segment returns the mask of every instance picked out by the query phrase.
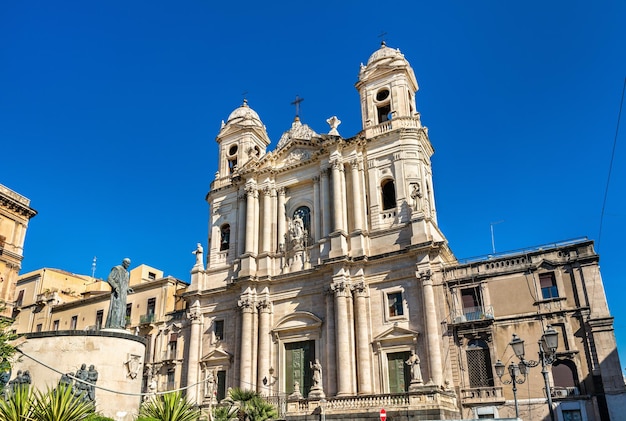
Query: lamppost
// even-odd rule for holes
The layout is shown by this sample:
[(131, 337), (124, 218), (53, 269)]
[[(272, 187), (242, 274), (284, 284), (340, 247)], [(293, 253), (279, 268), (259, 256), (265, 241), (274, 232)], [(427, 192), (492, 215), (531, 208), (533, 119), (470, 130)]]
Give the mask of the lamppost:
[[(556, 350), (558, 346), (558, 332), (548, 325), (541, 338), (538, 342), (539, 352), (538, 350), (539, 361), (525, 359), (524, 340), (514, 334), (510, 344), (516, 356), (520, 359), (519, 370), (524, 376), (524, 380), (517, 384), (523, 383), (527, 372), (529, 368), (535, 367), (541, 364), (547, 399), (551, 421), (556, 421), (555, 415), (552, 403), (551, 391), (549, 381), (549, 372), (547, 367), (556, 361)], [(500, 379), (504, 372), (504, 366), (499, 360), (495, 365), (496, 373)], [(517, 400), (516, 395), (516, 388), (514, 384), (514, 393), (516, 408), (516, 416), (518, 416)], [(515, 363), (509, 364), (509, 373), (511, 373), (511, 366)], [(514, 379), (513, 374), (510, 378)], [(503, 381), (505, 384), (509, 384)]]
[(500, 379), (502, 383), (507, 384), (512, 384), (514, 397), (516, 418), (519, 418), (519, 410), (517, 396), (517, 384), (523, 384), (527, 378), (525, 376), (526, 372), (526, 367), (522, 361), (519, 365), (512, 361), (508, 366), (508, 372), (511, 380), (502, 380), (505, 370), (505, 366), (499, 359), (495, 365), (496, 373)]

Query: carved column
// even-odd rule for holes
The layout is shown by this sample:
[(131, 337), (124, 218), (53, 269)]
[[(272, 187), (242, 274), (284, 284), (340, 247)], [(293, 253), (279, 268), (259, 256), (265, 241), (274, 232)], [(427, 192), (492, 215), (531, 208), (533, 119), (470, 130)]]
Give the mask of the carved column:
[(343, 231), (344, 229), (343, 223), (344, 219), (343, 212), (343, 200), (342, 195), (343, 191), (341, 177), (342, 179), (342, 164), (339, 160), (335, 160), (332, 164), (333, 199), (333, 231)]
[(352, 204), (354, 207), (354, 226), (355, 230), (363, 230), (362, 213), (362, 208), (363, 198), (361, 193), (360, 180), (359, 163), (357, 159), (351, 161), (352, 189)]
[(286, 219), (285, 210), (285, 199), (286, 189), (283, 187), (277, 189), (278, 198), (277, 199), (278, 202), (277, 207), (277, 237), (279, 252), (281, 249), (281, 244), (283, 249), (285, 248)]
[(421, 271), (416, 273), (417, 278), (422, 281), (424, 305), (424, 309), (426, 321), (426, 335), (430, 373), (431, 379), (436, 385), (442, 385), (443, 375), (442, 370), (441, 347), (441, 342), (438, 325), (432, 279), (430, 270)]
[(321, 230), (320, 223), (321, 225), (320, 212), (320, 177), (316, 175), (313, 179), (314, 186), (313, 195), (313, 200), (314, 208), (313, 213), (314, 219), (313, 223), (314, 227), (313, 237), (313, 241), (319, 241), (321, 237)]
[(262, 235), (262, 239), (261, 252), (266, 253), (270, 253), (271, 241), (271, 225), (272, 227), (271, 218), (271, 187), (265, 187), (263, 191), (263, 218)]
[[(259, 311), (259, 324), (258, 357), (257, 388), (257, 392), (258, 392), (265, 396), (269, 395), (269, 384), (272, 380), (269, 372), (270, 364), (270, 318), (271, 306), (270, 302), (266, 297), (258, 302), (257, 307)], [(263, 378), (267, 378), (268, 385), (263, 384)]]
[(320, 196), (322, 209), (322, 237), (327, 237), (330, 232), (330, 211), (329, 190), (330, 192), (329, 184), (328, 169), (324, 167), (321, 171), (320, 175), (321, 183), (321, 192)]
[(348, 315), (347, 300), (350, 293), (348, 285), (343, 279), (334, 281), (331, 287), (335, 295), (335, 311), (336, 341), (337, 363), (337, 396), (343, 396), (352, 394), (352, 374), (351, 370), (352, 364), (350, 350), (350, 327), (348, 323)]
[(251, 254), (255, 254), (255, 247), (254, 249), (256, 235), (255, 234), (255, 222), (256, 216), (255, 211), (256, 207), (255, 205), (257, 193), (256, 189), (252, 186), (246, 186), (246, 195), (247, 199), (246, 206), (245, 249), (245, 253)]
[(366, 301), (367, 299), (367, 288), (364, 282), (361, 281), (353, 285), (353, 289), (355, 297), (355, 302), (354, 311), (356, 319), (356, 345), (358, 387), (358, 393), (361, 395), (367, 395), (372, 393), (371, 370), (371, 356), (368, 333), (368, 322)]
[(190, 387), (188, 390), (189, 397), (196, 403), (201, 403), (202, 401), (199, 395), (199, 389), (197, 384), (199, 380), (199, 363), (201, 350), (200, 349), (202, 334), (202, 315), (199, 302), (195, 301), (192, 305), (189, 311), (188, 316), (191, 321), (191, 326), (189, 342), (189, 349), (187, 371), (187, 383)]
[(252, 342), (253, 334), (252, 336), (254, 309), (254, 304), (251, 298), (245, 297), (238, 301), (238, 306), (242, 312), (241, 335), (240, 358), (240, 382), (239, 387), (243, 389), (252, 389), (252, 356), (253, 346)]

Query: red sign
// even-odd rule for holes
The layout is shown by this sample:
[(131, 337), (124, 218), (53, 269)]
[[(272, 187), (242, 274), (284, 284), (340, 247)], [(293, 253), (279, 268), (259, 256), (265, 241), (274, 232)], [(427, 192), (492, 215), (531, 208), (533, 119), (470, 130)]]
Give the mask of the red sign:
[(381, 421), (385, 421), (387, 417), (385, 409), (381, 409), (380, 412), (380, 419)]

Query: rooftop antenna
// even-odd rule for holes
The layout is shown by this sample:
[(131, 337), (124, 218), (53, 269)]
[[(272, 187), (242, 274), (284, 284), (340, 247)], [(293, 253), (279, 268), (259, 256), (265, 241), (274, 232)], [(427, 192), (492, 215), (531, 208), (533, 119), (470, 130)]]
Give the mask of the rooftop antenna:
[(294, 105), (296, 109), (296, 119), (299, 119), (300, 109), (300, 104), (304, 99), (305, 98), (300, 98), (297, 94), (296, 97), (294, 101), (290, 103), (292, 104), (290, 105)]
[(96, 279), (95, 278), (96, 266), (97, 257), (95, 255), (92, 262), (92, 278)]
[(504, 222), (504, 220), (500, 220), (500, 221), (490, 223), (491, 235), (492, 249), (492, 253), (495, 254), (496, 252), (494, 234), (494, 225), (496, 225)]

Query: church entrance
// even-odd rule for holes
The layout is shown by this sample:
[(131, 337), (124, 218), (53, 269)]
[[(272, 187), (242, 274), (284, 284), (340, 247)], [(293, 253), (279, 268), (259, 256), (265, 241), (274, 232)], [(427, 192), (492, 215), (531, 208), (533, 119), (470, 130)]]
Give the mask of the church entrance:
[(285, 344), (285, 368), (286, 375), (285, 392), (288, 394), (294, 393), (296, 381), (299, 385), (299, 391), (305, 398), (308, 394), (312, 383), (312, 374), (310, 364), (315, 358), (315, 341), (309, 341), (298, 342)]
[(388, 353), (387, 355), (388, 363), (389, 393), (403, 393), (407, 391), (411, 380), (411, 367), (405, 363), (411, 356), (410, 352), (400, 352), (396, 353)]

